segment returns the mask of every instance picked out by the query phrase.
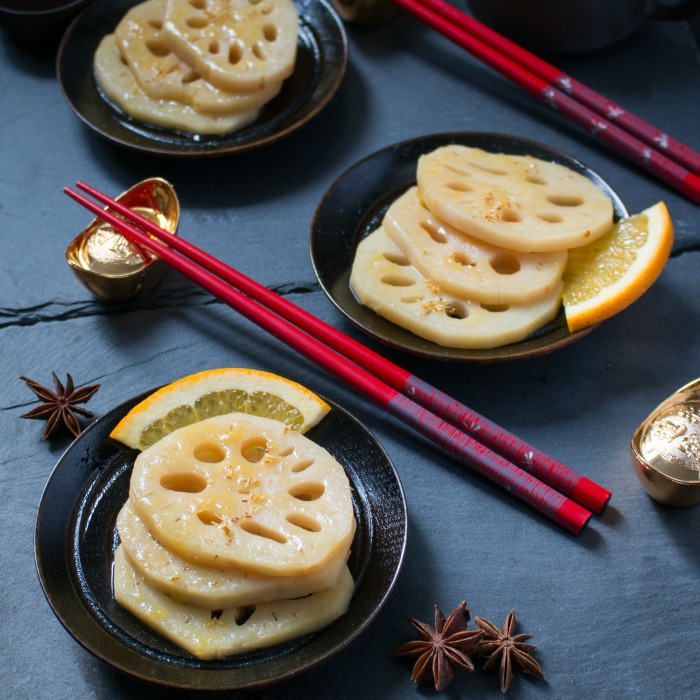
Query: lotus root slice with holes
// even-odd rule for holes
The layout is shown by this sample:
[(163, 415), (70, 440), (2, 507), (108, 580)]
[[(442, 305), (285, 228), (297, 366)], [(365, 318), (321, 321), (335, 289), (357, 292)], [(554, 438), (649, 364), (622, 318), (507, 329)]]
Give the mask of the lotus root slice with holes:
[(95, 77), (101, 90), (108, 100), (130, 117), (138, 121), (164, 128), (190, 133), (206, 135), (215, 135), (233, 132), (246, 126), (255, 120), (259, 114), (258, 110), (227, 115), (216, 115), (199, 113), (193, 107), (172, 101), (166, 102), (152, 99), (141, 89), (126, 62), (121, 55), (114, 34), (109, 34), (102, 39), (95, 53), (94, 62)]
[(202, 566), (223, 569), (231, 568), (272, 576), (297, 576), (317, 572), (349, 548), (356, 528), (349, 481), (341, 465), (322, 447), (278, 421), (239, 413), (233, 413), (207, 419), (175, 431), (141, 453), (135, 461), (130, 486), (130, 500), (135, 511), (158, 541), (183, 559)]
[(493, 348), (522, 340), (534, 331), (545, 325), (555, 317), (560, 306), (562, 283), (555, 287), (549, 295), (538, 301), (520, 305), (491, 305), (452, 295), (441, 290), (435, 282), (426, 278), (419, 272), (380, 227), (364, 239), (358, 246), (351, 273), (350, 285), (358, 300), (381, 316), (423, 338), (443, 346), (468, 349)]
[(258, 575), (233, 569), (226, 571), (194, 565), (173, 553), (157, 541), (134, 511), (128, 498), (117, 517), (117, 528), (121, 544), (132, 568), (154, 589), (168, 595), (176, 601), (213, 610), (301, 597), (332, 587), (336, 582), (346, 562), (348, 552), (342, 551), (321, 570), (311, 574), (293, 577)]
[(135, 570), (119, 545), (116, 551), (114, 565), (114, 592), (117, 602), (146, 624), (199, 659), (216, 659), (235, 654), (240, 654), (275, 645), (321, 630), (347, 611), (354, 589), (354, 582), (347, 566), (343, 568), (336, 584), (331, 588), (300, 599), (284, 600), (254, 605), (215, 610), (180, 603), (151, 587)]
[(417, 179), (422, 199), (430, 211), (459, 230), (493, 245), (522, 252), (545, 252), (568, 249), (587, 244), (609, 231), (613, 223), (613, 207), (610, 198), (592, 181), (567, 167), (533, 157), (490, 153), (477, 148), (449, 144), (419, 158), (417, 170)]
[(198, 112), (214, 114), (230, 114), (259, 109), (276, 95), (281, 88), (281, 82), (270, 82), (257, 91), (234, 92), (217, 88), (206, 81), (191, 67), (170, 50), (163, 27), (166, 4), (166, 0), (148, 0), (129, 9), (115, 30), (116, 40), (121, 54), (126, 61), (141, 89), (153, 100), (173, 100), (192, 107)]
[(392, 204), (383, 220), (383, 226), (387, 234), (410, 262), (425, 278), (435, 281), (443, 291), (478, 302), (489, 304), (523, 304), (547, 297), (559, 286), (567, 260), (566, 250), (547, 253), (525, 253), (503, 249), (464, 234), (432, 214), (420, 201), (417, 188), (412, 187)]
[(298, 39), (298, 14), (293, 0), (167, 0), (164, 28), (170, 48), (209, 82), (223, 89), (236, 90), (257, 90), (270, 83), (279, 83), (291, 75), (294, 69)]

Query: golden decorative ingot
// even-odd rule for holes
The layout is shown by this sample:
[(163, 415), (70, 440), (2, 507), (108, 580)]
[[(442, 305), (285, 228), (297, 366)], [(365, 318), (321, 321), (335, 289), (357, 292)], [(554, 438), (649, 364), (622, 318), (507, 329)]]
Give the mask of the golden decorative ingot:
[[(66, 261), (78, 278), (93, 294), (104, 301), (124, 301), (151, 290), (164, 276), (167, 266), (149, 253), (131, 243), (110, 224), (96, 217), (70, 244), (66, 251)], [(155, 223), (170, 234), (175, 236), (180, 214), (179, 202), (173, 186), (161, 178), (149, 178), (137, 184), (115, 199)]]
[(700, 378), (681, 388), (655, 409), (636, 431), (632, 440), (632, 456), (636, 474), (642, 485), (652, 498), (663, 504), (678, 506), (686, 506), (700, 503)]

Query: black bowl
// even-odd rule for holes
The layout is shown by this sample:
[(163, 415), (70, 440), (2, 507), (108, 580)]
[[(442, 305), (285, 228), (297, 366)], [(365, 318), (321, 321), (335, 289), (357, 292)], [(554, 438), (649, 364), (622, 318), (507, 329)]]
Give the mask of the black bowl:
[(9, 35), (24, 41), (37, 41), (58, 40), (72, 19), (94, 0), (0, 0), (0, 24)]

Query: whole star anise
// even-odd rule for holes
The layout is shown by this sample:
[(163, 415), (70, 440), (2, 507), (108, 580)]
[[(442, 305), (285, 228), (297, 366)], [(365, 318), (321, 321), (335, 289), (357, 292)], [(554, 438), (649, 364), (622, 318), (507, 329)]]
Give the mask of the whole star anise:
[(72, 377), (68, 373), (65, 386), (61, 383), (56, 374), (52, 373), (55, 388), (55, 392), (24, 376), (19, 376), (43, 403), (22, 416), (24, 418), (44, 420), (48, 421), (41, 439), (46, 440), (63, 427), (67, 428), (76, 438), (82, 430), (77, 414), (87, 417), (93, 417), (93, 413), (76, 405), (87, 402), (101, 386), (99, 384), (91, 385), (75, 389)]
[(544, 673), (538, 663), (530, 654), (537, 647), (524, 642), (534, 636), (530, 634), (514, 634), (516, 623), (515, 611), (511, 610), (499, 631), (497, 627), (484, 618), (475, 617), (475, 624), (484, 632), (484, 638), (478, 643), (475, 656), (489, 656), (483, 667), (486, 670), (493, 668), (500, 663), (499, 675), (501, 691), (506, 694), (510, 686), (513, 675), (513, 667), (529, 675), (541, 677)]
[(396, 655), (417, 659), (413, 668), (411, 679), (416, 685), (433, 679), (436, 691), (440, 691), (447, 687), (454, 677), (454, 667), (460, 667), (468, 671), (474, 671), (474, 666), (469, 656), (476, 648), (483, 634), (481, 630), (467, 631), (466, 626), (470, 616), (465, 600), (446, 618), (435, 604), (435, 624), (434, 628), (413, 618), (407, 618), (422, 639), (406, 643), (396, 651)]

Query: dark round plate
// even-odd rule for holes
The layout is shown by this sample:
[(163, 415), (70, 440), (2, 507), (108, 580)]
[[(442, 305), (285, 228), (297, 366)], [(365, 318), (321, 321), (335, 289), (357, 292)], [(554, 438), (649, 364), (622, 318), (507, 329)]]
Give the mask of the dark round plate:
[(322, 288), (334, 305), (353, 323), (373, 338), (391, 347), (430, 359), (447, 361), (480, 362), (484, 363), (529, 358), (551, 352), (567, 345), (589, 333), (592, 327), (576, 333), (569, 332), (563, 311), (549, 324), (521, 342), (491, 349), (465, 349), (447, 348), (423, 339), (383, 318), (357, 301), (348, 284), (357, 244), (378, 226), (391, 203), (407, 189), (416, 184), (416, 165), (419, 156), (441, 146), (454, 143), (490, 151), (532, 156), (562, 164), (587, 177), (601, 187), (613, 201), (616, 219), (627, 216), (627, 210), (618, 195), (600, 176), (572, 157), (541, 144), (516, 137), (489, 133), (457, 132), (429, 135), (398, 143), (372, 154), (351, 167), (336, 180), (322, 199), (316, 211), (311, 228), (310, 250), (313, 267)]
[(144, 681), (182, 689), (205, 690), (245, 690), (272, 684), (314, 667), (348, 645), (369, 626), (382, 607), (398, 576), (405, 548), (407, 525), (406, 505), (400, 481), (388, 457), (371, 433), (348, 413), (333, 403), (331, 412), (306, 435), (330, 451), (344, 467), (351, 482), (357, 527), (349, 565), (357, 586), (347, 613), (322, 631), (267, 650), (216, 661), (198, 661), (140, 622), (114, 601), (111, 584), (111, 566), (118, 539), (114, 520), (127, 497), (131, 470), (137, 452), (123, 447), (107, 437), (115, 424), (150, 391), (119, 406), (93, 424), (75, 440), (57, 464), (47, 484), (40, 504), (35, 537), (35, 550), (38, 573), (49, 604), (68, 632), (87, 650), (117, 670)]
[(297, 57), (294, 74), (286, 80), (279, 95), (264, 107), (258, 119), (247, 127), (229, 134), (213, 136), (198, 136), (154, 127), (131, 119), (102, 96), (93, 76), (92, 57), (103, 36), (113, 31), (134, 0), (98, 0), (72, 23), (63, 37), (57, 56), (57, 73), (65, 98), (78, 117), (89, 127), (110, 141), (137, 151), (169, 156), (186, 157), (216, 156), (245, 151), (271, 143), (299, 128), (318, 113), (333, 96), (342, 81), (347, 63), (347, 38), (341, 21), (325, 0), (296, 0), (299, 16), (299, 36)]

